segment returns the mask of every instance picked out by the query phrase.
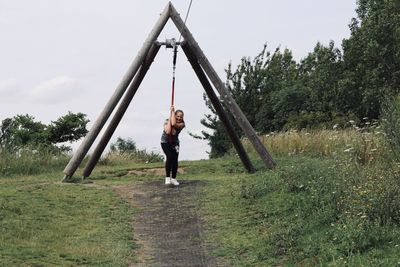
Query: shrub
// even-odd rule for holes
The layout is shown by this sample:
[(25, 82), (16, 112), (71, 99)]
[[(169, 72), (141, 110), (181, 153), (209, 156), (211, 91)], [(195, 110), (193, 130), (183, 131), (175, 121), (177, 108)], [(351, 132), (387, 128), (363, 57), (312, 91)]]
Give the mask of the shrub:
[(386, 135), (386, 139), (396, 160), (400, 160), (400, 96), (395, 97), (397, 98), (388, 97), (382, 106), (381, 124)]

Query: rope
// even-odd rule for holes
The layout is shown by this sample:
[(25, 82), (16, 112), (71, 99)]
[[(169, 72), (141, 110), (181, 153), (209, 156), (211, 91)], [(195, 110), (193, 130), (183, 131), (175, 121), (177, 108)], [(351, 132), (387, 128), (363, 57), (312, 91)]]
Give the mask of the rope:
[(176, 44), (174, 48), (173, 65), (173, 70), (172, 87), (172, 91), (171, 102), (171, 106), (175, 105), (174, 104), (174, 99), (175, 83), (175, 73), (176, 67), (177, 51), (177, 46)]
[[(177, 49), (178, 45), (176, 43), (174, 46), (173, 64), (173, 71), (172, 88), (171, 105), (172, 106), (174, 105), (174, 101), (175, 81), (176, 60), (177, 60)], [(186, 14), (184, 22), (184, 25), (186, 25), (186, 23), (192, 4), (193, 0), (191, 0), (187, 11)], [(179, 44), (182, 37), (182, 35), (181, 33), (178, 42)]]
[[(184, 22), (184, 25), (186, 25), (186, 22), (191, 8), (192, 2), (194, 0), (191, 0), (186, 14)], [(178, 41), (179, 42), (180, 42), (182, 35), (181, 33)]]
[[(171, 106), (174, 106), (174, 102), (175, 86), (175, 74), (176, 70), (177, 52), (178, 46), (175, 42), (174, 46), (173, 57), (173, 70), (172, 85), (171, 102)], [(184, 25), (186, 25), (186, 22), (191, 8), (192, 2), (194, 0), (191, 0), (187, 11), (186, 14), (184, 22)], [(172, 143), (172, 132), (171, 132), (168, 137), (169, 137), (169, 142)], [(182, 37), (182, 33), (181, 32), (178, 42), (179, 44)], [(174, 114), (173, 115), (174, 117)], [(172, 131), (172, 128), (171, 130)]]
[[(172, 87), (171, 105), (172, 106), (174, 105), (174, 101), (175, 83), (175, 73), (176, 67), (177, 53), (177, 49), (178, 45), (175, 43), (174, 47), (173, 64), (173, 70)], [(186, 25), (186, 23), (192, 4), (193, 0), (191, 0), (189, 4), (188, 10), (187, 10), (184, 22), (184, 25)], [(178, 42), (179, 44), (182, 37), (182, 35), (181, 33)]]
[[(173, 64), (173, 70), (172, 85), (171, 102), (171, 106), (174, 106), (174, 101), (175, 83), (175, 71), (176, 67), (177, 53), (177, 44), (175, 44), (174, 47)], [(172, 132), (172, 123), (171, 125), (171, 132), (168, 136), (169, 142), (171, 145), (173, 141)], [(170, 114), (170, 116), (174, 116), (176, 114)], [(170, 122), (171, 124), (171, 121)]]

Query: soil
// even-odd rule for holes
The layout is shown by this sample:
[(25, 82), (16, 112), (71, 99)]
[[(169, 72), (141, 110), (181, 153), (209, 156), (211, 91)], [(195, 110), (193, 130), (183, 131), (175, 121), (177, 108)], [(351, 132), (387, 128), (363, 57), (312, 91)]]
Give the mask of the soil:
[(218, 266), (215, 258), (210, 255), (211, 251), (211, 246), (205, 242), (201, 218), (197, 211), (196, 202), (194, 198), (199, 192), (200, 187), (205, 186), (207, 182), (201, 181), (180, 181), (180, 186), (167, 186), (160, 178), (160, 181), (142, 182), (137, 182), (129, 186), (117, 186), (116, 189), (119, 194), (140, 210), (134, 215), (133, 226), (134, 236), (135, 242), (139, 244), (140, 248), (135, 250), (135, 254), (138, 255), (138, 262), (132, 264), (129, 266), (142, 266), (161, 267), (183, 266), (187, 267), (196, 266)]
[[(129, 170), (127, 174), (128, 175), (136, 176), (149, 175), (153, 175), (159, 177), (163, 177), (165, 174), (165, 169), (163, 168), (147, 168), (145, 169), (137, 169)], [(185, 169), (180, 167), (177, 171), (178, 174), (184, 174), (186, 173)]]

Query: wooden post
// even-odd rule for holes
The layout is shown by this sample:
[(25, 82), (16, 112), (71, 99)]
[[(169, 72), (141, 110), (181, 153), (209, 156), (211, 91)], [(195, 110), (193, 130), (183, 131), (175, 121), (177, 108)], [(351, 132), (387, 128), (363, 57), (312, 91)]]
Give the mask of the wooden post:
[(169, 18), (170, 8), (171, 4), (169, 2), (161, 14), (153, 29), (148, 36), (141, 49), (129, 68), (125, 75), (101, 113), (77, 150), (63, 171), (65, 175), (64, 179), (72, 176), (84, 158), (96, 138), (124, 93), (126, 89), (137, 72), (140, 66), (144, 60), (151, 46), (156, 40)]
[(133, 80), (129, 86), (114, 115), (102, 137), (99, 142), (88, 161), (83, 171), (83, 178), (89, 177), (104, 150), (121, 120), (133, 98), (136, 92), (147, 72), (161, 46), (159, 43), (155, 42), (151, 48), (147, 56), (145, 61), (140, 68), (138, 73)]
[(192, 51), (187, 42), (184, 42), (181, 46), (197, 76), (203, 86), (205, 91), (217, 113), (225, 128), (241, 160), (248, 172), (255, 172), (255, 169), (250, 160), (239, 138), (235, 133), (235, 131), (217, 96), (214, 91), (205, 74), (194, 55)]
[(226, 106), (233, 115), (238, 124), (244, 132), (265, 164), (269, 168), (274, 168), (276, 164), (258, 137), (253, 128), (246, 118), (218, 75), (208, 60), (181, 18), (171, 3), (170, 6), (170, 17), (182, 35), (189, 44), (193, 51), (193, 53), (198, 60), (203, 69), (208, 76), (210, 80), (218, 91)]

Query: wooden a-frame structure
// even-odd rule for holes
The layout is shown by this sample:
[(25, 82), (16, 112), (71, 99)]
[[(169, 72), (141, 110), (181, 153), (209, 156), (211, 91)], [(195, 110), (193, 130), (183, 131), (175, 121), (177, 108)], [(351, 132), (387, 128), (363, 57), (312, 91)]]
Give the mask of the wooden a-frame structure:
[(171, 2), (169, 2), (161, 14), (153, 29), (148, 36), (138, 54), (128, 69), (122, 80), (101, 113), (77, 150), (63, 171), (65, 175), (64, 179), (72, 177), (84, 158), (116, 106), (120, 102), (119, 106), (95, 149), (85, 167), (83, 173), (83, 177), (88, 177), (91, 173), (133, 98), (146, 73), (154, 59), (161, 45), (157, 40), (157, 38), (168, 20), (171, 19), (185, 40), (180, 45), (181, 46), (189, 61), (205, 90), (205, 91), (216, 111), (235, 147), (241, 160), (248, 172), (254, 172), (255, 170), (243, 146), (235, 132), (220, 102), (209, 81), (213, 84), (222, 99), (225, 107), (230, 112), (249, 140), (265, 164), (269, 168), (274, 168), (276, 164), (258, 137), (253, 128), (223, 83), (197, 43)]

